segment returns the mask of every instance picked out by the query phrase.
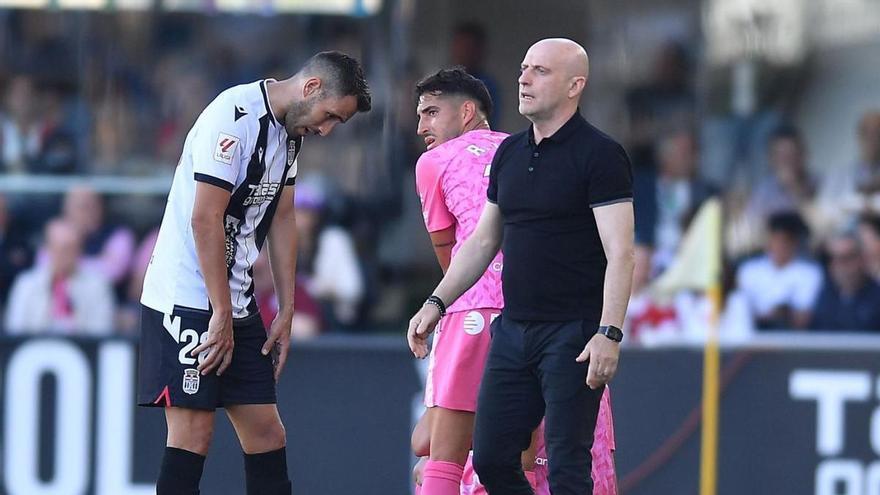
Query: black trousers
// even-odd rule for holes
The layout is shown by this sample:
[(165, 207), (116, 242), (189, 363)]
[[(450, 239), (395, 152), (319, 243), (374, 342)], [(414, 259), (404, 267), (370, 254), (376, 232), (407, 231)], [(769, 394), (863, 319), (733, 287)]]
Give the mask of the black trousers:
[(588, 364), (574, 361), (594, 334), (599, 324), (582, 320), (559, 322), (518, 321), (505, 318), (503, 314), (492, 323), (493, 338), (479, 394), (475, 424), (473, 464), (476, 472), (490, 495), (532, 495), (532, 491), (522, 471), (521, 452), (529, 447), (532, 431), (545, 419), (545, 441), (548, 459), (550, 489), (553, 495), (583, 495), (592, 493), (591, 460), (590, 451), (603, 388), (592, 390), (585, 383)]

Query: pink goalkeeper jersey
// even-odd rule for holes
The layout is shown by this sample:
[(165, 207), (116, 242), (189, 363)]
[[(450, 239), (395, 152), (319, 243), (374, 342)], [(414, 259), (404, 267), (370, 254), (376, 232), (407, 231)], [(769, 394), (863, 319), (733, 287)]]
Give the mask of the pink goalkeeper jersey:
[[(507, 134), (486, 130), (473, 130), (440, 145), (422, 154), (416, 165), (416, 184), (422, 207), (423, 215), (428, 232), (437, 232), (455, 225), (456, 242), (452, 250), (453, 258), (464, 242), (474, 231), (485, 203), (489, 179), (489, 169), (496, 150)], [(502, 256), (500, 252), (477, 283), (447, 309), (452, 312), (484, 308), (503, 308), (501, 285)]]

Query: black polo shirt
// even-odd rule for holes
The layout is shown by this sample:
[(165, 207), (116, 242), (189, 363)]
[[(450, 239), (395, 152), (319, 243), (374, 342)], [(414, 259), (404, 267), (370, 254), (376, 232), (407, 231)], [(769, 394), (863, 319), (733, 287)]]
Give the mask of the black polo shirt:
[(509, 137), (499, 146), (491, 166), (488, 199), (499, 206), (503, 220), (504, 237), (503, 242), (504, 263), (502, 281), (505, 303), (504, 316), (519, 320), (556, 321), (583, 319), (598, 322), (601, 317), (605, 269), (607, 264), (592, 208), (624, 201), (632, 201), (632, 172), (629, 160), (622, 146), (587, 122), (578, 112), (554, 134), (536, 145), (532, 128)]

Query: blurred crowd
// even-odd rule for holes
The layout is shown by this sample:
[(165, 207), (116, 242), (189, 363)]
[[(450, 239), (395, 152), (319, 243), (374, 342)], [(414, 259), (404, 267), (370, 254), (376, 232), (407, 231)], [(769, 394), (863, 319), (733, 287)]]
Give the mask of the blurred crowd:
[[(631, 131), (629, 149), (633, 159), (636, 220), (636, 270), (627, 326), (634, 341), (646, 344), (704, 340), (712, 317), (718, 317), (722, 339), (744, 339), (758, 331), (789, 330), (880, 332), (880, 279), (877, 269), (880, 259), (877, 242), (880, 224), (880, 180), (880, 106), (853, 116), (850, 129), (826, 129), (827, 134), (854, 133), (859, 152), (836, 163), (810, 164), (810, 144), (793, 121), (792, 92), (777, 92), (745, 113), (732, 107), (715, 112), (704, 102), (702, 112), (694, 88), (696, 76), (684, 46), (672, 42), (659, 50), (652, 80), (630, 89), (626, 98)], [(682, 239), (702, 204), (715, 197), (724, 205), (722, 300), (716, 309), (706, 290), (684, 290), (672, 295), (652, 290), (652, 283), (676, 262), (685, 262), (697, 270), (707, 259), (679, 259)], [(763, 85), (788, 81), (788, 70), (780, 70)], [(759, 95), (767, 89), (759, 83), (748, 90)]]
[[(303, 62), (324, 31), (332, 31), (334, 48), (343, 48), (360, 57), (358, 22), (342, 19), (239, 16), (132, 12), (105, 13), (17, 10), (0, 10), (0, 81), (3, 87), (0, 102), (0, 172), (16, 174), (168, 174), (177, 162), (187, 132), (203, 108), (223, 89), (263, 77), (287, 77), (291, 68)], [(259, 46), (259, 55), (251, 48)]]
[[(657, 48), (649, 76), (631, 81), (620, 97), (620, 114), (628, 116), (622, 139), (633, 161), (636, 220), (636, 272), (627, 323), (628, 341), (645, 344), (703, 339), (714, 309), (705, 290), (662, 295), (651, 289), (655, 280), (679, 260), (681, 242), (701, 204), (716, 197), (724, 204), (722, 337), (737, 338), (771, 330), (880, 331), (880, 106), (852, 115), (850, 128), (824, 130), (835, 136), (854, 133), (859, 151), (835, 163), (811, 164), (810, 145), (795, 120), (797, 67), (776, 68), (757, 64), (761, 73), (747, 90), (736, 83), (738, 67), (700, 67), (696, 40), (674, 40)], [(0, 174), (114, 174), (137, 175), (167, 174), (177, 161), (185, 134), (203, 108), (221, 89), (265, 75), (284, 76), (325, 39), (361, 57), (357, 22), (262, 19), (258, 22), (165, 14), (141, 23), (146, 14), (91, 14), (72, 22), (59, 14), (0, 10)], [(296, 206), (300, 235), (294, 336), (305, 339), (328, 331), (398, 330), (439, 277), (418, 210), (411, 171), (420, 150), (416, 142), (411, 85), (424, 69), (408, 63), (405, 76), (381, 83), (393, 85), (391, 100), (379, 103), (373, 115), (340, 130), (340, 141), (308, 142), (301, 170), (312, 170), (297, 181)], [(3, 332), (13, 335), (28, 333), (135, 334), (139, 295), (164, 203), (155, 203), (152, 214), (106, 207), (114, 198), (80, 185), (51, 200), (34, 200), (22, 193), (0, 194), (0, 306)], [(486, 69), (487, 33), (480, 24), (464, 23), (451, 32), (447, 62), (463, 65), (485, 80), (497, 101), (499, 80)], [(274, 317), (275, 303), (267, 259), (261, 257), (254, 269), (257, 296), (266, 324)], [(388, 148), (384, 156), (370, 151), (374, 141)], [(241, 47), (260, 45), (259, 58)], [(696, 89), (701, 73), (710, 86)], [(501, 104), (498, 112), (513, 112), (511, 105)]]

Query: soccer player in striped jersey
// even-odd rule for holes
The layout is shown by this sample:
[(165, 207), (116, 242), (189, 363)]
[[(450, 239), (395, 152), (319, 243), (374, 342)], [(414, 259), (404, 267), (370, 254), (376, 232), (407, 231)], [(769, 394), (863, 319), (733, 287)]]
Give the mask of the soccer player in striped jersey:
[[(290, 495), (291, 485), (287, 472), (285, 432), (276, 407), (276, 384), (286, 360), (292, 319), (296, 252), (296, 231), (293, 200), (298, 157), (305, 135), (325, 136), (358, 113), (371, 110), (371, 96), (359, 62), (341, 52), (321, 52), (310, 58), (299, 72), (284, 81), (266, 79), (227, 89), (206, 107), (188, 134), (175, 174), (155, 248), (146, 273), (143, 289), (138, 394), (139, 405), (164, 408), (168, 432), (156, 495), (197, 495), (205, 458), (212, 438), (215, 408), (224, 407), (243, 448), (248, 495)], [(264, 243), (267, 247), (279, 310), (267, 334), (255, 301), (252, 267)]]

